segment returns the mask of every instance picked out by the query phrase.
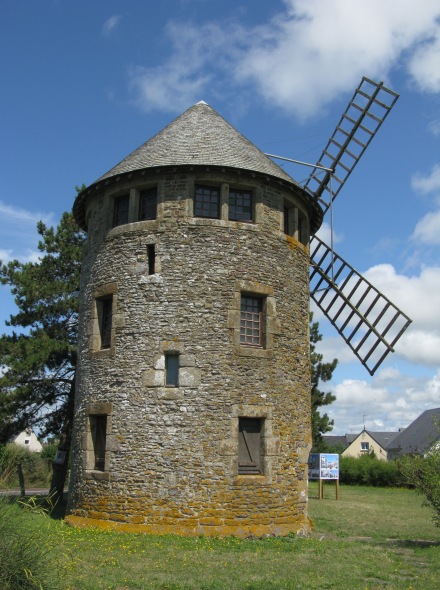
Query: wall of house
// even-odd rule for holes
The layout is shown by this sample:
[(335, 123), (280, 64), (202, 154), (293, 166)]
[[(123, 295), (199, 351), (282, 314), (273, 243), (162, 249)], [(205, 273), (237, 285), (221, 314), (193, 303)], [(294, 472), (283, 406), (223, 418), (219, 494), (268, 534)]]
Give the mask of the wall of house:
[[(283, 234), (283, 209), (286, 199), (295, 204), (306, 223), (309, 215), (297, 193), (277, 181), (253, 174), (183, 169), (135, 177), (97, 193), (88, 204), (89, 239), (83, 266), (75, 420), (68, 522), (155, 533), (222, 535), (282, 534), (307, 528), (307, 461), (311, 444), (310, 399), (308, 248), (294, 237)], [(254, 223), (245, 223), (193, 217), (194, 186), (198, 183), (218, 185), (226, 192), (228, 186), (250, 187), (255, 197)], [(136, 222), (109, 229), (113, 198), (127, 190), (135, 191), (154, 182), (158, 188), (158, 219)], [(240, 346), (240, 293), (256, 294), (264, 299), (265, 347), (259, 348)], [(239, 419), (244, 417), (261, 419), (261, 474), (238, 475)], [(100, 351), (96, 300), (105, 295), (113, 298), (112, 342), (110, 348)], [(105, 468), (94, 469), (93, 417), (106, 415)], [(165, 354), (179, 354), (180, 369), (178, 387), (165, 386)], [(156, 272), (149, 275), (147, 251), (154, 244)]]
[[(387, 451), (369, 435), (365, 432), (362, 432), (342, 453), (342, 457), (353, 457), (358, 458), (365, 454), (374, 452), (376, 457), (381, 460), (387, 460)], [(368, 448), (364, 447), (368, 444)]]
[(30, 430), (27, 430), (22, 432), (14, 439), (14, 443), (27, 448), (30, 452), (41, 452), (43, 448), (42, 444), (39, 441), (34, 432)]

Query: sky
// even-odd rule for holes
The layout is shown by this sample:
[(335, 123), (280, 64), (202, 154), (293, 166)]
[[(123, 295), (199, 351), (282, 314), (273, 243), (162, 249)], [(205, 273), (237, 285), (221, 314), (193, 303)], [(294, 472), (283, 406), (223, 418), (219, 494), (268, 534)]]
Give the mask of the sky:
[[(333, 434), (358, 433), (364, 426), (371, 431), (394, 431), (409, 424), (426, 409), (440, 407), (440, 5), (439, 0), (270, 0), (163, 0), (156, 2), (135, 0), (1, 0), (0, 29), (0, 260), (38, 260), (36, 222), (56, 225), (64, 211), (71, 209), (78, 185), (89, 185), (197, 101), (205, 101), (264, 152), (315, 164), (363, 76), (381, 82), (401, 96), (334, 203), (334, 231), (335, 250), (412, 318), (412, 324), (372, 378), (321, 314), (314, 310), (323, 337), (319, 349), (325, 360), (339, 359), (338, 367), (323, 390), (335, 393), (337, 400), (325, 409), (334, 421)], [(0, 286), (0, 330), (7, 331), (4, 322), (16, 309), (8, 288)], [(299, 182), (306, 180), (310, 169), (277, 160)], [(327, 217), (319, 235), (329, 238), (329, 222)]]

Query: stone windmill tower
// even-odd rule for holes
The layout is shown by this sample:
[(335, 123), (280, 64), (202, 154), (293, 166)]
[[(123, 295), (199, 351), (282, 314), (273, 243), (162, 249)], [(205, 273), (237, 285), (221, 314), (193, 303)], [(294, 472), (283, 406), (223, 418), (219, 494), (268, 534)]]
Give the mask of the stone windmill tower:
[[(83, 266), (76, 399), (68, 520), (74, 524), (88, 524), (155, 533), (238, 535), (282, 534), (307, 528), (307, 464), (311, 441), (309, 326), (309, 241), (321, 224), (325, 206), (321, 197), (326, 186), (321, 183), (315, 192), (301, 186), (205, 103), (200, 101), (78, 195), (73, 209), (76, 219), (89, 235)], [(350, 277), (341, 287), (321, 269), (319, 306), (332, 287), (346, 306), (345, 287), (356, 293)], [(368, 325), (368, 313), (362, 315), (368, 333), (379, 333), (384, 312)], [(380, 346), (391, 344), (380, 334)], [(317, 183), (316, 169), (310, 179)], [(383, 332), (391, 332), (388, 321)]]
[(309, 275), (308, 236), (319, 228), (321, 208), (285, 172), (233, 128), (211, 107), (200, 101), (79, 195), (73, 208), (77, 220), (89, 233), (83, 268), (78, 368), (69, 514), (71, 523), (122, 523), (121, 527), (156, 533), (213, 534), (287, 533), (307, 526), (307, 463), (310, 446)]

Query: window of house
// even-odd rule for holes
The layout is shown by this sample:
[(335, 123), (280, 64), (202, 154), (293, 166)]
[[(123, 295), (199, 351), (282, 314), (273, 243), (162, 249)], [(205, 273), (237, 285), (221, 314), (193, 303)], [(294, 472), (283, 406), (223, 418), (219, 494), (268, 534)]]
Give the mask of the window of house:
[(139, 198), (139, 209), (138, 220), (152, 220), (156, 219), (157, 215), (157, 191), (156, 186), (148, 189), (140, 191)]
[(96, 300), (97, 306), (100, 340), (100, 349), (107, 349), (111, 347), (112, 323), (112, 315), (113, 299), (112, 295), (100, 298)]
[(89, 415), (90, 423), (90, 427), (94, 457), (94, 470), (103, 471), (105, 470), (106, 432), (107, 434), (107, 415)]
[(259, 418), (239, 418), (238, 449), (238, 475), (259, 475), (263, 473), (262, 454), (261, 450), (262, 444), (261, 445), (263, 419)]
[(26, 438), (24, 441), (25, 446), (26, 445), (29, 445), (30, 443), (30, 439)]
[(229, 220), (233, 221), (252, 222), (252, 192), (247, 190), (240, 190), (234, 189), (229, 191)]
[(259, 347), (263, 346), (263, 327), (262, 323), (263, 317), (263, 301), (262, 297), (241, 294), (240, 324), (240, 345)]
[(165, 353), (165, 385), (169, 387), (179, 387), (179, 355), (175, 353)]
[(369, 451), (369, 442), (361, 442), (361, 451)]
[(220, 216), (220, 192), (218, 188), (206, 186), (202, 186), (198, 185), (195, 190), (194, 209), (194, 215), (197, 217), (213, 218), (218, 219)]
[(127, 224), (129, 220), (129, 194), (118, 196), (114, 201), (113, 220), (112, 228), (120, 225)]

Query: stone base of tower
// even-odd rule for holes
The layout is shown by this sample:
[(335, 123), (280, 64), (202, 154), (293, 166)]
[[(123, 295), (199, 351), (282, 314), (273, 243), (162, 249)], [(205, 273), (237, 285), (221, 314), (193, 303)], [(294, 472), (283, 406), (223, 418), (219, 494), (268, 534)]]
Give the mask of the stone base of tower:
[(306, 536), (312, 529), (312, 524), (309, 518), (305, 516), (299, 516), (295, 518), (277, 517), (272, 522), (262, 523), (262, 519), (248, 522), (240, 522), (227, 519), (188, 519), (188, 522), (153, 524), (129, 522), (118, 522), (97, 518), (76, 516), (72, 514), (66, 517), (65, 522), (73, 527), (84, 528), (98, 527), (103, 530), (138, 534), (163, 535), (171, 534), (188, 537), (203, 536), (216, 536), (220, 537), (233, 536), (244, 538), (253, 537), (280, 536), (286, 536), (292, 533)]

